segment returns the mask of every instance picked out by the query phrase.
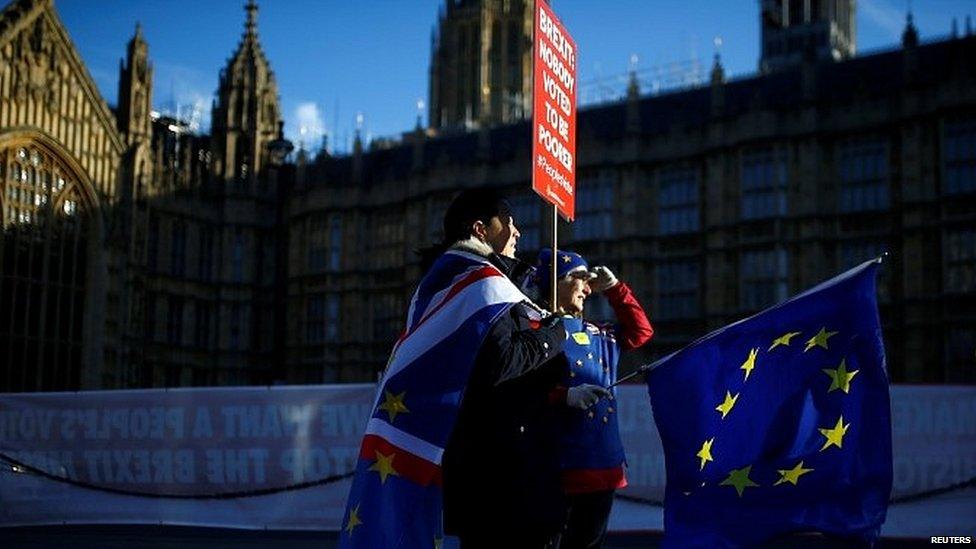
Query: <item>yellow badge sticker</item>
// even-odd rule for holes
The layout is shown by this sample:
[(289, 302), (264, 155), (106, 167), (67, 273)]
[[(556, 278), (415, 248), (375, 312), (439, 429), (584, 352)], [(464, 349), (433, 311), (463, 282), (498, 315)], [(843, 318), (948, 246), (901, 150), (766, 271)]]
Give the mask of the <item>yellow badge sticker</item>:
[(577, 344), (584, 345), (588, 345), (590, 342), (588, 335), (584, 332), (578, 332), (572, 334), (573, 339), (575, 340)]

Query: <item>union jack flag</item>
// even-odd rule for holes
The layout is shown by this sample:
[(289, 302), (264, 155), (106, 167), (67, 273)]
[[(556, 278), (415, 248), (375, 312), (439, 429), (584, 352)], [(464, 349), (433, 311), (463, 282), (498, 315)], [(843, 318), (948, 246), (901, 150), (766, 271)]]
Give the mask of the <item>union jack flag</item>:
[(513, 305), (528, 299), (503, 273), (484, 258), (452, 249), (440, 257), (420, 283), (411, 301), (405, 329), (394, 347), (378, 389), (372, 413), (366, 427), (353, 484), (346, 505), (339, 546), (343, 548), (376, 548), (434, 547), (443, 540), (442, 525), (441, 462), (445, 447), (453, 429), (466, 385), (481, 343), (495, 321)]

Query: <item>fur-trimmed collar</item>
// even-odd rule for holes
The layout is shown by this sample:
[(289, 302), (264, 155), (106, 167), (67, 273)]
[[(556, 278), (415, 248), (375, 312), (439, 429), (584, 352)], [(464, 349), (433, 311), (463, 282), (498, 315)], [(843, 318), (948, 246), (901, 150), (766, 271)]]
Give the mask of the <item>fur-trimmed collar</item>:
[(460, 240), (451, 245), (449, 249), (462, 251), (488, 258), (494, 252), (490, 245), (473, 236), (470, 236), (466, 239)]
[(469, 253), (483, 257), (487, 259), (519, 287), (524, 288), (536, 268), (516, 258), (502, 256), (494, 252), (491, 246), (471, 235), (467, 239), (457, 241), (448, 249)]

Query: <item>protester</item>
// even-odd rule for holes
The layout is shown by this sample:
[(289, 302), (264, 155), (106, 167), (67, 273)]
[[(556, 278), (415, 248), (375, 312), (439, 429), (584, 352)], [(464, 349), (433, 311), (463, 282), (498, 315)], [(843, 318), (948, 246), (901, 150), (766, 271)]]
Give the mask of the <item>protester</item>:
[[(596, 548), (603, 544), (616, 489), (626, 486), (624, 453), (619, 433), (615, 403), (612, 392), (586, 391), (586, 402), (578, 403), (574, 389), (580, 387), (607, 387), (615, 381), (620, 351), (634, 349), (646, 343), (653, 336), (653, 330), (643, 309), (628, 286), (617, 279), (607, 267), (599, 266), (590, 271), (584, 258), (577, 253), (556, 250), (557, 290), (555, 310), (564, 316), (563, 325), (570, 335), (561, 353), (552, 360), (560, 369), (568, 406), (560, 408), (559, 421), (561, 483), (567, 497), (568, 511), (560, 545), (561, 549)], [(582, 318), (584, 303), (591, 293), (604, 293), (619, 321), (617, 327), (599, 326)], [(550, 283), (553, 255), (551, 249), (545, 249), (540, 252), (536, 280), (543, 299), (551, 295)], [(594, 404), (588, 409), (580, 404)]]
[[(463, 549), (483, 547), (517, 547), (536, 548), (555, 547), (564, 519), (565, 507), (560, 483), (554, 410), (547, 398), (560, 379), (560, 370), (550, 359), (561, 352), (567, 336), (558, 314), (543, 320), (538, 309), (527, 301), (515, 304), (495, 320), (479, 348), (467, 384), (456, 423), (443, 455), (444, 520), (445, 532), (459, 537)], [(519, 235), (508, 200), (490, 188), (464, 191), (449, 207), (444, 220), (445, 239), (440, 246), (424, 251), (428, 262), (439, 250), (447, 250), (441, 257), (461, 254), (492, 264), (519, 287), (533, 269), (514, 257)]]

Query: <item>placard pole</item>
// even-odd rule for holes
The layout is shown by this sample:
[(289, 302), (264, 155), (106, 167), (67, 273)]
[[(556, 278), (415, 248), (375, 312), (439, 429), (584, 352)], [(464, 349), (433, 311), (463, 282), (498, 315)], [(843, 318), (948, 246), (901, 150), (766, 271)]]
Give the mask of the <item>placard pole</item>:
[(553, 314), (557, 309), (557, 240), (558, 224), (558, 207), (553, 203), (552, 210), (552, 246), (551, 269), (551, 298), (550, 302)]

